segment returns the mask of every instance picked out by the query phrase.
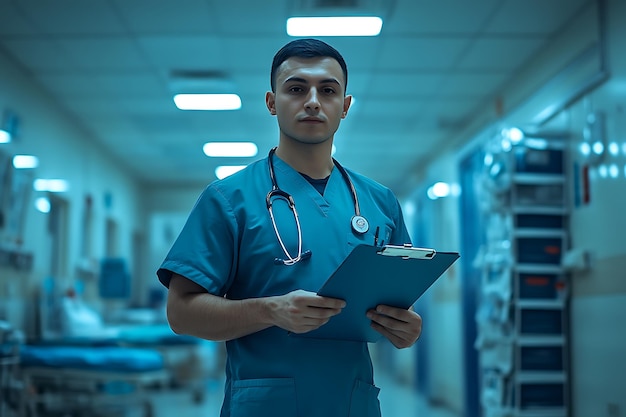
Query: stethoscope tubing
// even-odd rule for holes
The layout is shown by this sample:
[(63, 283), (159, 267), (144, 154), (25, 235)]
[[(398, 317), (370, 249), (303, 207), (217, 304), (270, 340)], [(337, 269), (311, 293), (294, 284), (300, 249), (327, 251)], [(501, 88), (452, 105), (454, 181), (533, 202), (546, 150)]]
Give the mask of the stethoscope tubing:
[[(285, 191), (280, 189), (277, 182), (273, 162), (273, 157), (277, 148), (273, 147), (268, 154), (268, 169), (272, 187), (266, 196), (266, 206), (269, 213), (273, 228), (282, 250), (288, 259), (282, 260), (276, 259), (274, 263), (288, 265), (293, 265), (302, 260), (310, 258), (311, 254), (309, 250), (302, 252), (302, 236), (301, 227), (294, 200), (292, 196)], [(287, 249), (280, 235), (273, 212), (272, 205), (272, 198), (279, 197), (285, 199), (288, 203), (289, 207), (293, 214), (296, 224), (298, 235), (298, 255), (292, 256)], [(360, 207), (356, 190), (346, 170), (333, 157), (332, 159), (334, 164), (339, 170), (351, 193), (354, 204), (354, 215), (351, 220), (351, 226), (355, 233), (362, 234), (366, 233), (369, 228), (369, 224), (365, 218), (360, 214)]]

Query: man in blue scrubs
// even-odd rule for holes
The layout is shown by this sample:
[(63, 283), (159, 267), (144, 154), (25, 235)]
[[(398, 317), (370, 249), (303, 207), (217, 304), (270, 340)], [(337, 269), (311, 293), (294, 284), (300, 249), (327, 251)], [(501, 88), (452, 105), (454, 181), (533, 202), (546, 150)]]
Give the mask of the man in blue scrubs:
[[(352, 97), (346, 94), (347, 68), (343, 57), (328, 44), (314, 39), (302, 39), (289, 42), (275, 55), (271, 72), (271, 91), (266, 93), (267, 108), (277, 119), (280, 131), (278, 147), (265, 158), (224, 179), (211, 183), (200, 196), (180, 234), (157, 273), (160, 280), (168, 289), (167, 312), (170, 325), (175, 332), (215, 341), (226, 341), (227, 354), (225, 395), (221, 417), (261, 416), (282, 417), (380, 416), (380, 408), (367, 343), (296, 336), (322, 326), (333, 316), (340, 313), (345, 304), (342, 300), (318, 296), (316, 292), (356, 245), (378, 242), (401, 245), (410, 241), (398, 201), (389, 189), (359, 174), (341, 167), (331, 156), (334, 135), (349, 109)], [(367, 312), (373, 327), (398, 348), (412, 347), (421, 332), (421, 317), (413, 311), (383, 306)], [(354, 220), (357, 213), (367, 218), (367, 224)], [(293, 199), (297, 216), (288, 202)], [(273, 188), (279, 190), (267, 198)]]

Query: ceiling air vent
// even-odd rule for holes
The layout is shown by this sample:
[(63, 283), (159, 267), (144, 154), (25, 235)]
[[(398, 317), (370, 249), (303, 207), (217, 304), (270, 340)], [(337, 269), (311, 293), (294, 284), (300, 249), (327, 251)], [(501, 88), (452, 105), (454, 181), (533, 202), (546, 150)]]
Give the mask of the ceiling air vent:
[(376, 13), (387, 9), (391, 2), (383, 0), (301, 0), (295, 3), (295, 11), (303, 13), (312, 14), (328, 13), (337, 10), (361, 14), (364, 13)]
[(322, 9), (329, 8), (355, 8), (359, 6), (359, 0), (311, 0), (312, 8)]

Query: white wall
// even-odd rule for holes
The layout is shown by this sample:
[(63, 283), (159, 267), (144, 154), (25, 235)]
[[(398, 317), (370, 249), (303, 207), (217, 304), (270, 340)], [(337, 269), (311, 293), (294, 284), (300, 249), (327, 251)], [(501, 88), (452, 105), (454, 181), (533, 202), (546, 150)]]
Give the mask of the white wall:
[[(10, 58), (0, 53), (0, 110), (9, 109), (21, 117), (20, 135), (14, 142), (0, 145), (0, 151), (11, 154), (30, 154), (38, 157), (40, 163), (35, 172), (35, 177), (64, 179), (69, 182), (70, 190), (60, 195), (69, 205), (68, 220), (67, 250), (63, 254), (66, 267), (61, 276), (57, 277), (59, 287), (67, 287), (75, 278), (75, 269), (80, 261), (82, 240), (81, 236), (82, 220), (85, 195), (91, 195), (93, 199), (93, 219), (92, 256), (96, 261), (105, 255), (105, 219), (111, 217), (118, 225), (118, 254), (128, 256), (132, 253), (132, 234), (136, 231), (145, 232), (144, 215), (142, 211), (142, 190), (135, 181), (95, 144), (90, 135), (67, 114), (60, 111), (58, 106), (38, 87), (36, 82), (15, 65)], [(6, 302), (7, 298), (11, 298), (6, 314), (17, 324), (32, 332), (33, 321), (24, 322), (26, 307), (32, 313), (35, 292), (49, 273), (50, 244), (46, 238), (47, 216), (35, 210), (33, 200), (42, 194), (34, 192), (28, 207), (22, 248), (34, 254), (34, 269), (26, 275), (7, 268), (0, 271), (0, 301)], [(112, 203), (109, 208), (105, 207), (104, 198), (105, 193), (111, 193)], [(8, 244), (5, 233), (1, 231), (4, 244)], [(132, 259), (128, 259), (130, 272), (132, 270)], [(94, 287), (96, 283), (90, 282), (87, 287)]]

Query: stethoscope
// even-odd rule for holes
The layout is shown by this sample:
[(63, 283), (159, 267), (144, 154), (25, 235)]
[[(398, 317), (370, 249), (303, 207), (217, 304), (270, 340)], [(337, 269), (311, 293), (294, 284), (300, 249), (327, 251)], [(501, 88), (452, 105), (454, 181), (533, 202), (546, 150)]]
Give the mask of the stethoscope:
[[(282, 259), (276, 258), (274, 263), (280, 265), (293, 265), (302, 260), (310, 258), (312, 254), (310, 250), (302, 251), (302, 236), (300, 222), (293, 197), (288, 193), (279, 188), (276, 180), (273, 162), (273, 156), (276, 150), (276, 147), (270, 150), (268, 157), (268, 163), (269, 173), (272, 184), (272, 189), (266, 194), (266, 204), (276, 236), (287, 259)], [(275, 198), (282, 198), (286, 200), (294, 216), (298, 235), (298, 252), (296, 256), (292, 256), (287, 249), (280, 235), (273, 212), (272, 203)], [(354, 186), (346, 170), (333, 158), (333, 162), (340, 172), (351, 192), (354, 203), (354, 209), (355, 213), (351, 220), (351, 224), (353, 232), (360, 235), (366, 233), (369, 229), (369, 223), (366, 218), (361, 215), (357, 194)]]

